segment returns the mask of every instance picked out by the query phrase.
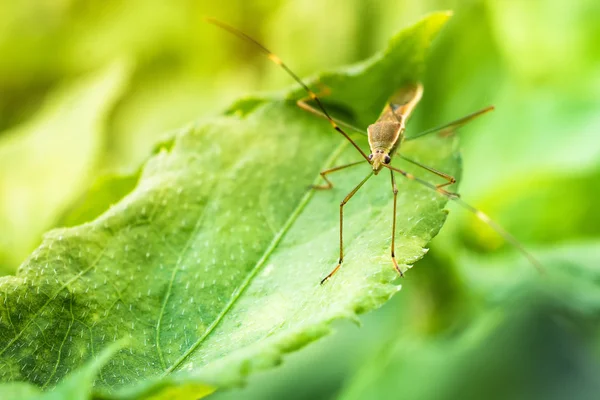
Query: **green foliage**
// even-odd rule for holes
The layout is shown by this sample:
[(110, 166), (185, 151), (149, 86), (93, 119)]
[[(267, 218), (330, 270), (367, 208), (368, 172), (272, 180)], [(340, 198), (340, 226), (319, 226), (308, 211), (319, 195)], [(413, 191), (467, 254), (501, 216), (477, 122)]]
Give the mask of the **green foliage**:
[[(255, 102), (252, 108), (178, 131), (172, 142), (148, 160), (133, 191), (95, 220), (70, 228), (56, 229), (45, 235), (42, 245), (22, 264), (16, 275), (0, 280), (0, 378), (4, 381), (28, 381), (45, 389), (80, 378), (68, 375), (116, 341), (125, 338), (128, 343), (105, 363), (94, 384), (107, 396), (131, 398), (196, 398), (213, 390), (209, 385), (226, 387), (243, 382), (248, 374), (278, 364), (283, 354), (295, 350), (329, 333), (331, 321), (350, 318), (383, 305), (399, 288), (391, 282), (397, 277), (389, 258), (392, 195), (388, 175), (370, 181), (348, 206), (345, 235), (347, 259), (341, 271), (323, 287), (318, 281), (337, 264), (338, 201), (371, 169), (366, 163), (338, 177), (335, 190), (315, 193), (308, 188), (323, 167), (356, 160), (358, 154), (324, 122), (294, 106), (295, 93), (287, 100), (279, 98)], [(394, 38), (388, 51), (354, 68), (322, 77), (332, 92), (331, 102), (351, 98), (351, 112), (359, 122), (371, 119), (400, 83), (415, 79), (422, 69), (428, 45), (448, 17), (445, 13), (433, 14)], [(424, 255), (427, 242), (437, 234), (445, 219), (445, 198), (415, 183), (403, 182), (398, 198), (397, 259), (405, 270)], [(455, 139), (432, 136), (404, 147), (403, 151), (418, 160), (457, 176), (461, 172)], [(114, 191), (121, 194), (131, 188), (131, 178), (112, 180), (92, 192), (99, 206), (113, 201), (113, 184), (124, 183)], [(74, 212), (71, 221), (78, 222), (96, 213), (94, 199), (84, 207), (90, 214)], [(358, 138), (365, 148), (365, 137)]]
[(0, 192), (11, 193), (10, 197), (0, 197), (0, 224), (3, 228), (0, 232), (0, 271), (14, 272), (18, 264), (38, 245), (41, 234), (53, 226), (60, 213), (85, 190), (86, 183), (90, 178), (101, 154), (105, 123), (110, 110), (124, 89), (128, 70), (122, 62), (90, 76), (60, 88), (50, 95), (44, 108), (29, 122), (3, 134), (0, 138)]
[[(462, 332), (421, 341), (410, 333), (388, 332), (381, 344), (355, 374), (338, 398), (345, 400), (369, 398), (389, 398), (389, 393), (402, 393), (409, 398), (428, 399), (539, 399), (559, 399), (567, 397), (582, 399), (594, 399), (600, 389), (600, 383), (597, 379), (598, 365), (594, 355), (588, 351), (595, 339), (593, 327), (597, 326), (600, 306), (599, 270), (591, 266), (599, 264), (598, 242), (561, 246), (540, 255), (545, 265), (556, 273), (543, 279), (533, 274), (530, 279), (513, 280), (505, 267), (513, 263), (523, 267), (521, 262), (505, 258), (497, 260), (496, 266), (483, 273), (475, 260), (461, 271), (472, 278), (468, 283), (469, 288), (479, 294), (490, 306), (478, 315), (477, 322)], [(430, 385), (410, 385), (415, 381), (429, 381)], [(498, 283), (504, 281), (500, 291)]]
[[(381, 97), (406, 74), (420, 74), (414, 64), (398, 59), (384, 84), (362, 74), (363, 64), (349, 69), (338, 67), (361, 60), (382, 49), (399, 26), (407, 26), (433, 10), (453, 8), (454, 16), (434, 44), (423, 75), (425, 94), (409, 124), (407, 135), (447, 122), (492, 103), (497, 110), (460, 129), (464, 174), (459, 191), (464, 199), (487, 213), (524, 243), (545, 265), (548, 273), (542, 278), (489, 228), (453, 204), (447, 204), (450, 214), (427, 255), (402, 282), (402, 291), (378, 310), (358, 316), (361, 327), (340, 320), (332, 324), (336, 331), (289, 355), (281, 366), (246, 375), (247, 387), (216, 391), (210, 400), (380, 398), (588, 398), (596, 398), (600, 361), (600, 324), (598, 262), (600, 252), (599, 159), (600, 3), (596, 0), (561, 2), (505, 0), (346, 0), (298, 1), (124, 0), (67, 0), (39, 2), (3, 2), (0, 22), (0, 145), (21, 140), (31, 122), (60, 103), (59, 92), (74, 94), (72, 104), (98, 102), (81, 114), (99, 120), (95, 130), (54, 146), (49, 138), (44, 147), (32, 139), (10, 163), (0, 148), (0, 204), (8, 206), (0, 212), (18, 223), (18, 235), (7, 234), (5, 219), (0, 218), (1, 274), (13, 273), (48, 228), (92, 221), (136, 187), (152, 149), (168, 157), (192, 131), (161, 140), (164, 134), (229, 106), (226, 120), (256, 120), (254, 115), (303, 95), (290, 79), (254, 48), (200, 21), (203, 15), (213, 16), (242, 29), (276, 52), (301, 77), (326, 69), (317, 79), (338, 88), (327, 100), (328, 110), (363, 127), (379, 110)], [(318, 272), (303, 265), (296, 273), (314, 284), (335, 265), (337, 204), (365, 172), (358, 167), (335, 176), (336, 192), (314, 194), (296, 220), (301, 222), (313, 202), (323, 206), (314, 215), (330, 227), (317, 234), (330, 241)], [(356, 219), (347, 229), (354, 239), (346, 248), (355, 255), (362, 238), (390, 225), (369, 223), (365, 208), (380, 207), (389, 214), (389, 177), (370, 180), (367, 192), (349, 202), (347, 216)], [(117, 393), (119, 397), (187, 398), (207, 394), (215, 388), (179, 372)], [(94, 77), (125, 55), (134, 61), (109, 96), (92, 89)], [(391, 273), (387, 252), (388, 237), (369, 244), (378, 258), (369, 271)], [(47, 179), (61, 196), (39, 192), (28, 205), (18, 200), (20, 191), (37, 187)], [(289, 244), (286, 240), (297, 227), (294, 222), (272, 254), (300, 245), (313, 236)], [(38, 396), (39, 386), (14, 381), (7, 386)], [(339, 143), (325, 122), (314, 125), (330, 143)], [(89, 126), (71, 106), (72, 123), (64, 128)], [(354, 152), (345, 147), (333, 163), (356, 160)], [(355, 276), (345, 267), (334, 286)], [(94, 396), (101, 398), (117, 397), (97, 387)], [(73, 163), (73, 156), (91, 154), (86, 163)], [(19, 342), (25, 349), (45, 340), (41, 335), (33, 342)], [(21, 304), (37, 292), (28, 290), (17, 302)], [(280, 298), (268, 304), (269, 310), (286, 303)], [(293, 176), (309, 177), (298, 164)], [(251, 143), (260, 143), (265, 131), (252, 136)], [(297, 132), (315, 137), (317, 133), (296, 127)], [(293, 91), (262, 93), (289, 86)], [(254, 89), (262, 92), (234, 101)], [(207, 130), (211, 122), (202, 122), (195, 127)], [(117, 331), (127, 331), (125, 316)], [(421, 146), (405, 149), (421, 155)], [(219, 196), (238, 188), (232, 183)], [(315, 171), (329, 161), (318, 159)], [(212, 154), (211, 165), (222, 159)], [(75, 175), (82, 179), (69, 186)], [(123, 312), (117, 302), (112, 310)], [(316, 91), (323, 87), (313, 79)]]
[(118, 341), (104, 348), (100, 354), (80, 367), (65, 379), (51, 391), (44, 392), (32, 384), (23, 382), (16, 382), (0, 385), (0, 396), (4, 399), (35, 400), (76, 400), (89, 398), (91, 393), (93, 384), (99, 371), (103, 367), (116, 351), (123, 347), (124, 341)]

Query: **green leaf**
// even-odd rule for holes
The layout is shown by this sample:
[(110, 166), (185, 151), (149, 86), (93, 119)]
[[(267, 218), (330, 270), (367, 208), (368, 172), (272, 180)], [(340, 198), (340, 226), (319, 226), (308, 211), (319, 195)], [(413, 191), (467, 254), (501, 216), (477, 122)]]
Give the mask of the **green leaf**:
[(7, 383), (0, 386), (0, 395), (5, 399), (15, 399), (26, 400), (35, 399), (41, 397), (43, 392), (37, 387), (30, 383), (24, 382), (10, 382), (12, 383)]
[(83, 79), (60, 88), (48, 98), (45, 107), (28, 123), (2, 135), (0, 142), (0, 192), (9, 194), (0, 198), (0, 268), (14, 273), (17, 265), (40, 243), (42, 233), (52, 227), (55, 221), (68, 205), (81, 194), (101, 154), (104, 125), (109, 113), (123, 91), (128, 71), (124, 64), (118, 63)]
[(110, 174), (99, 177), (89, 189), (76, 203), (72, 205), (71, 209), (61, 217), (57, 225), (64, 227), (74, 226), (80, 224), (91, 221), (100, 215), (111, 206), (115, 204), (134, 188), (139, 178), (139, 173), (133, 174)]
[[(541, 260), (550, 272), (544, 276), (534, 273), (527, 278), (517, 273), (516, 269), (524, 269), (527, 261), (504, 256), (483, 268), (479, 260), (461, 260), (471, 300), (485, 299), (476, 318), (471, 319), (464, 330), (448, 324), (443, 335), (430, 336), (407, 333), (414, 324), (399, 327), (380, 339), (382, 344), (348, 381), (339, 398), (345, 400), (369, 398), (387, 399), (394, 398), (400, 393), (407, 398), (430, 399), (479, 399), (483, 398), (502, 399), (572, 398), (591, 399), (596, 398), (600, 385), (597, 378), (598, 367), (593, 348), (600, 332), (598, 322), (600, 314), (600, 275), (597, 266), (600, 262), (600, 241), (594, 241), (556, 246), (538, 252)], [(422, 385), (427, 380), (432, 385)]]
[[(600, 170), (584, 174), (533, 174), (516, 181), (505, 182), (495, 187), (478, 201), (478, 205), (492, 216), (510, 232), (526, 243), (552, 243), (595, 238), (600, 232), (600, 211), (597, 206), (596, 193), (600, 192)], [(490, 228), (470, 218), (461, 227), (461, 232), (456, 232), (456, 237), (467, 237), (469, 243), (476, 245), (479, 249), (488, 250), (505, 245)], [(564, 196), (568, 192), (568, 201)]]
[(123, 347), (124, 341), (117, 341), (104, 349), (95, 359), (88, 361), (65, 379), (50, 392), (42, 392), (35, 386), (30, 383), (22, 382), (17, 382), (0, 385), (0, 398), (5, 399), (33, 400), (37, 399), (42, 400), (81, 400), (91, 398), (92, 392), (92, 387), (97, 374), (115, 352)]
[[(338, 203), (371, 169), (366, 163), (334, 176), (335, 189), (316, 192), (308, 189), (323, 168), (361, 159), (359, 155), (322, 120), (297, 108), (292, 100), (274, 99), (259, 102), (241, 116), (234, 114), (179, 131), (171, 145), (156, 154), (145, 165), (135, 190), (91, 223), (47, 233), (43, 243), (19, 269), (17, 275), (0, 280), (0, 378), (4, 381), (26, 380), (44, 388), (51, 387), (111, 343), (125, 336), (129, 344), (112, 358), (99, 375), (95, 386), (117, 398), (171, 398), (174, 389), (181, 398), (197, 398), (216, 387), (224, 388), (241, 383), (248, 374), (278, 364), (283, 354), (298, 349), (330, 332), (330, 322), (379, 307), (399, 289), (393, 282), (397, 276), (389, 256), (392, 198), (389, 174), (371, 179), (347, 205), (344, 232), (346, 256), (342, 270), (323, 286), (318, 283), (338, 262)], [(427, 47), (448, 17), (447, 13), (436, 13), (397, 35), (386, 53), (338, 74), (330, 73), (320, 80), (331, 88), (331, 102), (340, 103), (340, 93), (354, 100), (347, 105), (360, 121), (377, 117), (375, 112), (402, 82), (415, 79), (423, 64)], [(398, 214), (396, 256), (404, 271), (424, 255), (427, 242), (437, 233), (446, 218), (444, 197), (399, 176)], [(405, 144), (402, 151), (413, 158), (454, 175), (461, 173), (456, 140), (433, 136)], [(408, 165), (405, 169), (432, 180)], [(365, 137), (359, 137), (360, 146), (367, 147)]]
[[(490, 258), (486, 264), (486, 268), (481, 268), (480, 257), (468, 251), (463, 251), (460, 258), (461, 275), (465, 276), (468, 286), (477, 291), (479, 296), (488, 298), (490, 302), (502, 302), (515, 293), (523, 290), (522, 288), (531, 282), (541, 282), (546, 290), (563, 303), (561, 307), (570, 309), (573, 314), (578, 313), (583, 316), (597, 319), (600, 315), (600, 272), (597, 267), (600, 261), (600, 241), (595, 238), (591, 240), (582, 240), (557, 245), (553, 244), (550, 248), (541, 249), (536, 252), (548, 272), (541, 277), (532, 268), (526, 269), (527, 262), (513, 255)], [(526, 280), (525, 270), (530, 274)]]

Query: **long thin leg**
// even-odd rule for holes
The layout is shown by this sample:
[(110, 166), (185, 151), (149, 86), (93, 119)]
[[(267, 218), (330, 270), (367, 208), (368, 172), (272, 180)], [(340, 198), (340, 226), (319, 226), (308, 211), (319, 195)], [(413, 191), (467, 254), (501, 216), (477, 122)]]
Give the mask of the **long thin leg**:
[(339, 270), (342, 264), (343, 260), (343, 207), (355, 194), (373, 174), (372, 170), (352, 191), (348, 194), (340, 204), (340, 234), (339, 239), (340, 249), (338, 265), (323, 279), (321, 280), (321, 284), (325, 283), (329, 279)]
[[(304, 98), (297, 101), (296, 103), (298, 107), (319, 117), (326, 119), (328, 118), (323, 112), (313, 107), (306, 101), (312, 99), (308, 96)], [(344, 121), (332, 117), (333, 120), (339, 125), (355, 131), (365, 135), (368, 133), (363, 129), (359, 128)]]
[(485, 108), (477, 111), (466, 116), (443, 125), (429, 129), (412, 136), (405, 139), (407, 141), (413, 140), (432, 133), (440, 131), (445, 131), (450, 132), (461, 127), (462, 126), (476, 118), (486, 113), (494, 110), (494, 106), (489, 106)]
[(396, 222), (397, 200), (398, 189), (395, 180), (394, 171), (390, 170), (391, 176), (391, 181), (393, 193), (393, 219), (392, 230), (391, 251), (391, 255), (392, 261), (397, 272), (399, 273), (400, 277), (405, 277), (402, 271), (399, 267), (395, 257), (395, 242)]
[(316, 185), (310, 186), (314, 189), (321, 190), (327, 190), (333, 188), (333, 184), (327, 177), (328, 174), (348, 168), (357, 165), (365, 163), (364, 159), (359, 161), (344, 165), (331, 168), (320, 172), (321, 177), (328, 183), (320, 185)]
[(332, 118), (317, 95), (276, 55), (273, 53), (260, 43), (248, 35), (235, 28), (228, 25), (213, 18), (206, 18), (207, 22), (215, 25), (225, 30), (241, 39), (253, 44), (265, 54), (269, 60), (281, 67), (284, 70), (306, 91), (310, 98), (316, 102), (319, 108), (331, 124), (332, 128), (337, 131), (343, 136), (352, 144), (365, 160), (369, 161), (368, 156)]
[(385, 164), (384, 167), (401, 174), (409, 180), (413, 180), (445, 196), (449, 199), (454, 201), (475, 215), (480, 220), (485, 223), (493, 229), (503, 238), (521, 252), (540, 273), (544, 273), (544, 268), (540, 262), (513, 236), (483, 212), (480, 210), (463, 201), (457, 193), (450, 192), (433, 184), (418, 178), (411, 174), (405, 171)]
[(408, 158), (400, 154), (398, 155), (405, 160), (426, 170), (447, 180), (447, 182), (442, 184), (436, 185), (437, 188), (440, 188), (456, 183), (456, 179), (450, 175), (420, 163), (414, 160)]

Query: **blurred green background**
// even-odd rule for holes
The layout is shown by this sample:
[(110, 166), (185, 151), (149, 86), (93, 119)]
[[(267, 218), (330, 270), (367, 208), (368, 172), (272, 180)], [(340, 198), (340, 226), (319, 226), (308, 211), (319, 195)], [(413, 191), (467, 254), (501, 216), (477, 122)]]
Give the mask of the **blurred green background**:
[(404, 0), (242, 1), (69, 0), (3, 1), (0, 18), (0, 275), (12, 274), (49, 228), (69, 223), (69, 212), (108, 179), (113, 183), (115, 201), (134, 184), (136, 171), (165, 133), (196, 120), (221, 112), (234, 100), (253, 91), (276, 90), (292, 86), (290, 79), (253, 48), (201, 21), (206, 14), (232, 24), (270, 47), (301, 76), (361, 60), (384, 48), (390, 36), (432, 10), (454, 10), (454, 16), (433, 46), (424, 80), (425, 95), (415, 117), (433, 127), (493, 103), (497, 110), (461, 130), (464, 170), (460, 191), (465, 200), (486, 211), (542, 260), (549, 272), (541, 278), (514, 249), (506, 245), (494, 232), (463, 211), (450, 205), (450, 217), (426, 256), (402, 282), (403, 290), (385, 307), (362, 318), (363, 328), (340, 323), (336, 334), (286, 358), (282, 367), (252, 376), (247, 388), (212, 395), (212, 399), (244, 399), (485, 398), (596, 398), (600, 390), (600, 210), (597, 206), (600, 184), (600, 4), (597, 0), (561, 1), (521, 0), (483, 1)]

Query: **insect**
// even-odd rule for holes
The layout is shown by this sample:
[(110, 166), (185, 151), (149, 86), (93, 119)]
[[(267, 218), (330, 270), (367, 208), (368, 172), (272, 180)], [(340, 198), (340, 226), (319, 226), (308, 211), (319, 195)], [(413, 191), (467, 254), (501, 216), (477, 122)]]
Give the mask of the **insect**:
[[(340, 203), (339, 214), (339, 257), (337, 266), (321, 280), (321, 285), (331, 278), (341, 267), (344, 259), (343, 232), (343, 213), (345, 205), (372, 176), (377, 175), (384, 169), (390, 170), (393, 198), (393, 217), (390, 255), (394, 267), (400, 276), (404, 276), (395, 258), (396, 209), (398, 189), (396, 182), (395, 173), (429, 188), (459, 204), (493, 229), (502, 237), (520, 251), (540, 273), (544, 271), (542, 265), (520, 242), (484, 213), (461, 199), (459, 194), (446, 190), (446, 187), (455, 183), (456, 179), (450, 175), (406, 157), (398, 152), (404, 140), (413, 140), (435, 132), (456, 129), (478, 117), (493, 110), (493, 105), (441, 126), (426, 130), (408, 139), (404, 136), (407, 121), (423, 95), (423, 86), (419, 83), (408, 84), (401, 88), (389, 99), (377, 121), (366, 128), (370, 150), (370, 154), (366, 154), (346, 132), (343, 127), (364, 133), (364, 131), (349, 124), (333, 118), (327, 110), (318, 95), (313, 91), (277, 56), (256, 40), (239, 30), (213, 18), (205, 18), (208, 22), (225, 30), (243, 40), (251, 43), (257, 47), (274, 63), (281, 67), (307, 92), (308, 96), (296, 102), (299, 107), (320, 117), (327, 119), (333, 128), (348, 140), (361, 155), (363, 160), (331, 168), (320, 172), (325, 184), (312, 186), (314, 189), (325, 190), (333, 188), (333, 183), (327, 178), (329, 174), (368, 162), (372, 167), (369, 174), (352, 189)], [(415, 176), (407, 171), (391, 166), (392, 159), (395, 155), (444, 179), (445, 183), (436, 185)], [(309, 104), (310, 99), (316, 103), (318, 109)]]

